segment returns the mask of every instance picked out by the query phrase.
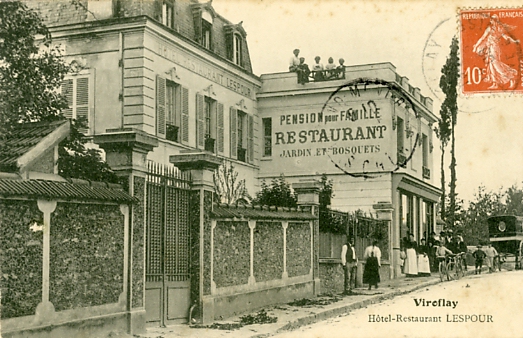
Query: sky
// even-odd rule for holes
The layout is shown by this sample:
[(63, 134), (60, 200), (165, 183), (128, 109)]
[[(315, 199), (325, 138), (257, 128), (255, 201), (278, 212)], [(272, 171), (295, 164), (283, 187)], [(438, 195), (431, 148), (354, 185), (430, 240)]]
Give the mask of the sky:
[[(293, 48), (299, 48), (307, 63), (312, 64), (315, 56), (320, 56), (324, 65), (331, 56), (336, 60), (343, 56), (346, 65), (354, 65), (383, 62), (389, 62), (396, 66), (397, 74), (408, 77), (410, 84), (421, 89), (421, 93), (434, 99), (433, 112), (438, 115), (443, 97), (438, 86), (440, 71), (449, 53), (452, 36), (458, 35), (458, 9), (502, 7), (521, 7), (521, 2), (511, 1), (365, 1), (359, 0), (345, 1), (281, 0), (277, 1), (243, 0), (213, 0), (213, 6), (218, 13), (234, 23), (242, 21), (245, 28), (253, 70), (257, 75), (287, 71)], [(461, 94), (458, 100), (459, 110), (456, 132), (457, 184), (458, 197), (466, 201), (474, 200), (474, 194), (481, 184), (489, 190), (496, 191), (516, 184), (521, 187), (523, 158), (523, 94), (497, 93), (465, 97)], [(439, 166), (440, 160), (439, 144), (434, 143), (434, 184), (439, 187)], [(450, 162), (449, 157), (445, 162), (447, 167)], [(447, 169), (447, 182), (450, 175)]]

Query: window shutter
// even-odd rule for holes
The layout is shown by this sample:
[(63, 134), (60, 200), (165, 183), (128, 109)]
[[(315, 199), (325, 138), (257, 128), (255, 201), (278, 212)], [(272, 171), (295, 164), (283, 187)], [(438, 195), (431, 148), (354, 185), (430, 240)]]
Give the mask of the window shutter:
[(193, 10), (193, 14), (194, 34), (195, 32), (194, 40), (199, 43), (201, 43), (202, 31), (202, 10), (198, 8), (194, 8)]
[(63, 81), (62, 80), (61, 93), (65, 98), (67, 100), (68, 106), (70, 108), (63, 109), (63, 114), (66, 118), (71, 119), (73, 118), (73, 103), (74, 105), (73, 98), (73, 79), (67, 79)]
[(223, 154), (224, 150), (224, 105), (221, 103), (217, 103), (217, 150), (218, 152)]
[(197, 129), (197, 147), (201, 148), (203, 149), (205, 145), (205, 141), (204, 137), (205, 131), (205, 127), (204, 104), (204, 96), (198, 93), (196, 95), (196, 107)]
[(225, 35), (226, 49), (226, 57), (227, 59), (232, 61), (234, 58), (234, 54), (233, 56), (234, 50), (234, 43), (233, 38), (234, 40), (234, 35), (230, 30), (228, 33), (227, 31)]
[(160, 137), (165, 138), (166, 130), (166, 82), (165, 78), (163, 78), (157, 75), (156, 88), (156, 134)]
[(254, 162), (254, 146), (253, 142), (254, 138), (253, 117), (252, 115), (248, 115), (247, 137), (247, 162), (252, 163)]
[(230, 107), (230, 157), (235, 158), (237, 158), (237, 111), (234, 107)]
[(187, 88), (182, 87), (181, 90), (182, 95), (181, 106), (181, 136), (182, 142), (186, 143), (187, 142), (189, 141), (189, 92)]
[(76, 119), (79, 120), (81, 119), (85, 124), (86, 128), (82, 128), (81, 131), (84, 133), (88, 133), (89, 121), (89, 77), (84, 77), (82, 78), (76, 78)]

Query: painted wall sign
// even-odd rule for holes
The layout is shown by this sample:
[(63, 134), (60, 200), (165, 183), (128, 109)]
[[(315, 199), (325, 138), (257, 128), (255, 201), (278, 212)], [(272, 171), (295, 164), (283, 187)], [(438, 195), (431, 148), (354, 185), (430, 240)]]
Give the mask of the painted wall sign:
[(322, 173), (338, 173), (342, 171), (353, 173), (380, 172), (393, 171), (398, 169), (397, 155), (398, 147), (396, 141), (398, 112), (405, 121), (406, 129), (412, 130), (412, 134), (405, 132), (409, 150), (416, 144), (419, 131), (419, 121), (411, 107), (411, 103), (407, 102), (398, 91), (390, 88), (378, 88), (370, 89), (362, 86), (362, 88), (354, 88), (318, 96), (306, 102), (295, 102), (291, 100), (277, 113), (272, 113), (272, 125), (273, 159), (280, 169), (287, 174), (310, 172), (310, 168)]
[(240, 94), (250, 99), (253, 99), (254, 90), (252, 86), (241, 80), (219, 71), (198, 60), (191, 56), (186, 52), (179, 50), (165, 44), (158, 42), (156, 48), (157, 53), (163, 57), (211, 81)]

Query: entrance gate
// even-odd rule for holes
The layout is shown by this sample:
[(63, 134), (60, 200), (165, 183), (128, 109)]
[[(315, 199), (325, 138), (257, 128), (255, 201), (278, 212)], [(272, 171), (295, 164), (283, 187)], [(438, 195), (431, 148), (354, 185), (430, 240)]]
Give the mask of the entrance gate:
[(189, 248), (190, 244), (189, 223), (189, 189), (190, 179), (188, 174), (181, 173), (175, 168), (149, 162), (148, 169), (146, 191), (146, 284), (145, 307), (148, 326), (161, 326), (187, 322), (190, 303), (190, 271)]

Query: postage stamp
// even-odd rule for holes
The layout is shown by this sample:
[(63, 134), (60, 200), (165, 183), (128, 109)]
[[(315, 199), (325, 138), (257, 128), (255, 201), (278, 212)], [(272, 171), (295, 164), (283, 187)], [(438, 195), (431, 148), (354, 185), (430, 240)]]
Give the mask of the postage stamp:
[(460, 46), (461, 50), (462, 84), (462, 90), (463, 94), (492, 93), (501, 93), (506, 92), (523, 93), (523, 56), (521, 44), (523, 40), (523, 8), (505, 9), (486, 8), (482, 9), (459, 10), (459, 26), (461, 33)]

